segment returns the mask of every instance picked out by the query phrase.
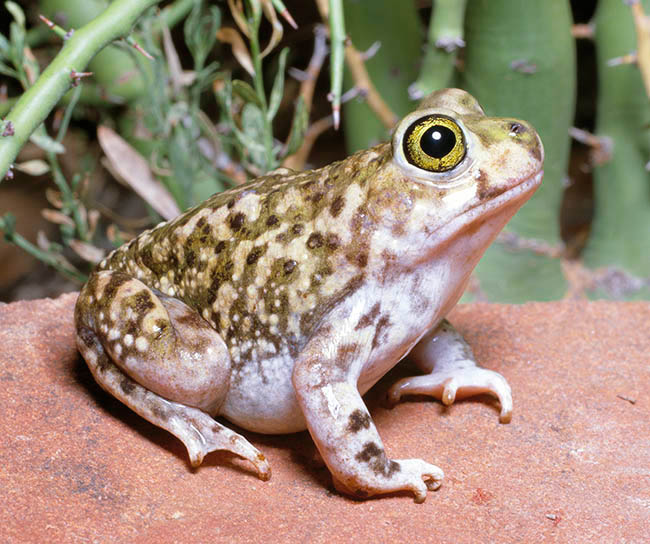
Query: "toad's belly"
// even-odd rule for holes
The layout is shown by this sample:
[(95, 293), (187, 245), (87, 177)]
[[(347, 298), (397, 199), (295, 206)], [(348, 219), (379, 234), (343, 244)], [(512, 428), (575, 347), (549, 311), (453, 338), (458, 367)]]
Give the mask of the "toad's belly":
[(264, 361), (248, 362), (240, 368), (233, 369), (229, 391), (219, 414), (241, 427), (251, 431), (267, 434), (281, 434), (301, 431), (306, 429), (306, 423), (296, 398), (292, 382), (292, 375), (294, 362), (289, 353), (268, 358)]

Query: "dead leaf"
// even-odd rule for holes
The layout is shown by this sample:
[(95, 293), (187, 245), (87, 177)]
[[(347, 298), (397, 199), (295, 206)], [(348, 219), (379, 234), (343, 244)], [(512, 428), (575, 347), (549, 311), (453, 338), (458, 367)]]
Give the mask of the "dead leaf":
[(225, 27), (221, 27), (217, 33), (217, 39), (223, 42), (230, 44), (232, 48), (233, 54), (244, 69), (252, 76), (254, 75), (254, 69), (251, 57), (241, 35), (233, 28)]
[(163, 45), (173, 89), (175, 94), (178, 93), (183, 85), (183, 72), (181, 63), (177, 52), (172, 40), (170, 31), (164, 23), (162, 27)]
[(61, 193), (51, 188), (47, 188), (45, 192), (46, 198), (51, 205), (55, 208), (60, 209), (64, 206), (61, 197)]
[(74, 239), (69, 242), (69, 246), (85, 261), (95, 264), (99, 262), (104, 258), (105, 254), (104, 250), (88, 243)]
[(43, 175), (50, 171), (50, 167), (45, 161), (38, 159), (33, 159), (21, 163), (17, 163), (14, 165), (15, 169), (25, 173), (32, 176), (38, 176)]
[(169, 192), (153, 175), (145, 158), (109, 127), (100, 125), (97, 130), (99, 142), (111, 165), (112, 170), (155, 210), (165, 219), (170, 219), (180, 214), (180, 210)]
[(263, 58), (271, 52), (280, 42), (283, 36), (283, 27), (277, 16), (276, 10), (272, 4), (271, 0), (262, 0), (262, 6), (265, 16), (272, 26), (272, 34), (268, 44), (261, 53), (261, 57)]
[(100, 216), (100, 212), (95, 209), (91, 209), (88, 213), (88, 234), (91, 239), (93, 237), (97, 227)]
[(75, 224), (73, 220), (68, 216), (58, 211), (53, 210), (49, 209), (42, 209), (41, 212), (42, 216), (47, 220), (53, 223), (61, 225), (67, 225), (74, 228)]
[(228, 0), (228, 4), (232, 15), (237, 25), (245, 36), (250, 37), (248, 29), (248, 25), (246, 16), (244, 12), (242, 0)]

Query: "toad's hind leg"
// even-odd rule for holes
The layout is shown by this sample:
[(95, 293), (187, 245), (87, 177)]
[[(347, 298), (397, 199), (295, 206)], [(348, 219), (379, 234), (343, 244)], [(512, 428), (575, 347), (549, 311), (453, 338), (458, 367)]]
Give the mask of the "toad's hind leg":
[(218, 450), (229, 451), (251, 462), (262, 480), (270, 478), (270, 467), (264, 456), (241, 436), (215, 421), (211, 416), (217, 413), (228, 391), (230, 376), (230, 358), (225, 345), (216, 331), (192, 309), (182, 302), (150, 289), (140, 281), (120, 272), (103, 271), (93, 274), (81, 292), (75, 308), (77, 344), (93, 375), (100, 386), (150, 422), (172, 433), (184, 443), (193, 466), (199, 466), (207, 453)]

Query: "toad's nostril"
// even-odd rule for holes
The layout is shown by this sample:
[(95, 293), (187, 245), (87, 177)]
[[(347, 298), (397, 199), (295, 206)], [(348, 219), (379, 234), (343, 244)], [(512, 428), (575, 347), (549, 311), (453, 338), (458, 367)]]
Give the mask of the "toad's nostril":
[(513, 135), (517, 135), (526, 132), (526, 127), (520, 123), (518, 122), (511, 122), (510, 127), (510, 134)]

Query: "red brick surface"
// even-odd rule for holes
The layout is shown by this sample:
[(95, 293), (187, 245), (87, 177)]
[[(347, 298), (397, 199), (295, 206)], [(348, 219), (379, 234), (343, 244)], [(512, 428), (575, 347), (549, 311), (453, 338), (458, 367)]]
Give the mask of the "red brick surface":
[(450, 317), (485, 366), (503, 372), (513, 388), (515, 411), (511, 425), (499, 425), (497, 408), (487, 396), (448, 407), (426, 400), (402, 403), (392, 410), (382, 408), (381, 397), (393, 380), (408, 373), (396, 368), (366, 398), (391, 457), (420, 457), (441, 466), (447, 475), (441, 489), (418, 506), (405, 494), (361, 502), (342, 497), (333, 490), (327, 470), (313, 461), (314, 449), (307, 433), (272, 437), (243, 433), (269, 457), (274, 472), (270, 482), (260, 482), (244, 465), (213, 453), (197, 471), (189, 467), (183, 445), (170, 435), (144, 421), (99, 389), (74, 347), (72, 325), (73, 296), (0, 306), (0, 540), (6, 542), (258, 542), (263, 541), (354, 542), (647, 542), (650, 534), (650, 303), (563, 302), (514, 306), (477, 304), (458, 307)]

